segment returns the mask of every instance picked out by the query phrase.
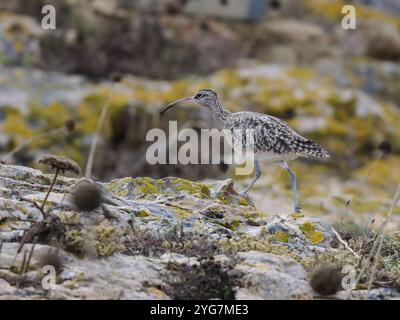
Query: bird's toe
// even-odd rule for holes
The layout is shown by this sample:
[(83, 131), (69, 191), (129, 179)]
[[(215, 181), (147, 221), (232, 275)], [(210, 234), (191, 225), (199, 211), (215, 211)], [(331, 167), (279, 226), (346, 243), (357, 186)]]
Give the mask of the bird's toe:
[(239, 193), (239, 196), (245, 199), (249, 205), (253, 206), (255, 205), (253, 200), (252, 200), (248, 194), (249, 193), (243, 193), (245, 194)]

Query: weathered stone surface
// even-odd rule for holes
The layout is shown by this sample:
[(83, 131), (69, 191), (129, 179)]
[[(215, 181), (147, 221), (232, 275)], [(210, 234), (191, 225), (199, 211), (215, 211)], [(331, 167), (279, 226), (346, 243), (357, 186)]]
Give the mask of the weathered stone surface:
[[(4, 241), (0, 254), (1, 279), (0, 292), (3, 298), (32, 298), (33, 293), (37, 298), (64, 299), (169, 299), (163, 289), (169, 263), (191, 265), (198, 264), (196, 251), (187, 256), (171, 251), (159, 256), (123, 255), (125, 234), (133, 223), (135, 230), (146, 230), (156, 235), (165, 233), (177, 226), (181, 226), (185, 232), (193, 232), (207, 237), (207, 241), (214, 241), (229, 249), (231, 238), (240, 243), (243, 235), (250, 243), (271, 237), (274, 246), (302, 252), (304, 256), (311, 257), (324, 242), (327, 234), (316, 220), (300, 216), (294, 217), (288, 216), (270, 217), (260, 212), (244, 198), (236, 194), (231, 180), (208, 182), (195, 182), (171, 177), (158, 180), (147, 178), (128, 178), (116, 179), (106, 183), (99, 183), (104, 198), (103, 209), (99, 208), (91, 212), (78, 212), (70, 202), (71, 190), (82, 180), (60, 176), (48, 200), (51, 216), (59, 218), (67, 230), (61, 239), (59, 255), (64, 270), (57, 276), (57, 286), (48, 292), (41, 287), (40, 263), (44, 253), (52, 247), (44, 244), (36, 244), (30, 265), (23, 278), (25, 286), (17, 290), (14, 283), (25, 255), (29, 255), (32, 245), (26, 244), (18, 255), (16, 252), (24, 229), (28, 228), (31, 223), (19, 220), (29, 219), (38, 221), (44, 219), (32, 201), (41, 204), (54, 175), (44, 174), (38, 170), (20, 166), (1, 165), (0, 169), (0, 214), (0, 238)], [(243, 298), (271, 299), (290, 298), (309, 295), (304, 269), (293, 259), (253, 250), (240, 253), (235, 270), (244, 276), (245, 284), (236, 295)], [(223, 254), (213, 257), (218, 261), (230, 261), (231, 257)], [(49, 242), (59, 247), (60, 243), (47, 237)], [(302, 229), (303, 224), (310, 224), (310, 229)], [(268, 240), (261, 240), (264, 246), (268, 247)], [(76, 230), (71, 225), (81, 225)], [(277, 237), (277, 230), (283, 233)], [(312, 232), (318, 232), (317, 238)]]
[[(61, 250), (60, 257), (63, 262), (64, 270), (58, 275), (57, 284), (48, 292), (40, 288), (41, 279), (48, 273), (41, 274), (38, 264), (38, 258), (51, 247), (43, 245), (37, 245), (33, 257), (31, 267), (35, 269), (29, 272), (25, 277), (37, 279), (36, 292), (49, 299), (165, 299), (169, 297), (156, 287), (163, 283), (160, 275), (164, 270), (164, 264), (156, 259), (139, 256), (129, 256), (117, 254), (101, 260), (88, 258), (82, 259)], [(15, 260), (18, 243), (4, 243), (0, 258), (0, 264), (2, 268), (12, 262), (19, 267), (22, 259), (22, 254), (17, 255)], [(0, 279), (0, 299), (12, 295), (19, 295), (23, 298), (30, 299), (28, 290), (17, 290), (5, 280)], [(10, 276), (11, 272), (0, 270), (0, 276)], [(26, 245), (24, 250), (30, 251), (30, 245)]]
[(313, 296), (312, 291), (307, 281), (307, 273), (300, 264), (291, 258), (253, 251), (238, 254), (244, 260), (235, 267), (245, 274), (244, 279), (248, 284), (245, 288), (239, 289), (236, 295), (236, 299), (276, 299), (309, 298)]
[[(400, 292), (397, 290), (393, 288), (377, 288), (375, 289), (371, 289), (371, 290), (368, 295), (368, 290), (361, 290), (353, 291), (352, 294), (352, 299), (363, 300), (396, 300), (400, 299)], [(347, 300), (348, 292), (344, 290), (339, 292), (335, 295), (336, 298), (345, 300), (346, 298)]]
[[(308, 246), (312, 247), (324, 241), (327, 235), (320, 225), (317, 219), (311, 220), (305, 217), (287, 216), (270, 217), (266, 214), (258, 211), (247, 199), (239, 195), (234, 189), (232, 180), (228, 180), (212, 182), (193, 182), (178, 178), (165, 178), (157, 180), (145, 177), (115, 179), (107, 183), (100, 183), (105, 201), (103, 206), (116, 217), (112, 224), (117, 228), (122, 230), (127, 224), (128, 220), (133, 220), (138, 227), (145, 227), (154, 231), (160, 231), (168, 229), (171, 225), (183, 223), (185, 229), (206, 232), (212, 237), (244, 233), (255, 237), (267, 229), (268, 233), (277, 236), (277, 241), (294, 246)], [(17, 239), (23, 231), (10, 229), (10, 223), (26, 227), (26, 223), (15, 221), (14, 217), (40, 219), (41, 215), (32, 202), (41, 203), (51, 182), (52, 175), (44, 174), (38, 170), (20, 166), (1, 165), (0, 175), (2, 218), (3, 223), (1, 237), (5, 239)], [(49, 205), (53, 208), (52, 213), (65, 218), (74, 215), (74, 208), (71, 202), (70, 194), (73, 188), (81, 180), (67, 177), (59, 177), (49, 199)], [(85, 214), (81, 219), (86, 219), (98, 226), (104, 218), (104, 212), (99, 208), (93, 212)]]

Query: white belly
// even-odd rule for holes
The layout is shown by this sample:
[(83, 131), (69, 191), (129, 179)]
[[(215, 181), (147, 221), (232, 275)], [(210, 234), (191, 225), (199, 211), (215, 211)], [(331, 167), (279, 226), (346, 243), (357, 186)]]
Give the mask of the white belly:
[(282, 161), (289, 161), (297, 159), (299, 156), (298, 154), (294, 153), (277, 154), (270, 151), (265, 151), (267, 152), (257, 152), (255, 155), (255, 160), (264, 161), (269, 161), (273, 162)]

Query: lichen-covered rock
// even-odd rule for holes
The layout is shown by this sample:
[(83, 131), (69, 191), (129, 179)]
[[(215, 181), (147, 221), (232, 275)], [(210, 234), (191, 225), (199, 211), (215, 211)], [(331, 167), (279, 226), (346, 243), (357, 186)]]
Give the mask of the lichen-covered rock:
[[(63, 264), (63, 271), (57, 276), (55, 285), (48, 293), (41, 287), (41, 281), (46, 272), (42, 274), (39, 265), (40, 255), (50, 249), (46, 245), (36, 245), (31, 265), (31, 270), (24, 277), (32, 280), (32, 284), (27, 288), (17, 289), (16, 284), (11, 284), (14, 274), (1, 268), (0, 275), (0, 297), (4, 298), (17, 296), (23, 299), (32, 299), (32, 291), (38, 298), (59, 299), (167, 299), (168, 297), (165, 293), (158, 289), (163, 283), (161, 273), (165, 271), (165, 265), (157, 259), (140, 256), (129, 256), (117, 254), (102, 260), (88, 258), (82, 259), (62, 250), (59, 254)], [(9, 264), (21, 265), (22, 254), (16, 255), (18, 243), (4, 243), (0, 257), (0, 264), (3, 268)], [(26, 245), (24, 250), (30, 251), (31, 245)]]
[[(32, 262), (25, 275), (33, 286), (37, 286), (36, 295), (45, 296), (38, 283), (37, 260), (46, 244), (60, 246), (60, 257), (64, 264), (64, 270), (59, 276), (57, 289), (51, 291), (50, 298), (164, 299), (169, 297), (162, 290), (161, 274), (172, 258), (185, 264), (202, 255), (216, 255), (226, 252), (229, 256), (219, 255), (222, 260), (229, 260), (230, 252), (252, 250), (239, 256), (240, 262), (235, 270), (243, 272), (249, 281), (240, 294), (248, 295), (246, 288), (259, 298), (274, 298), (269, 289), (272, 282), (278, 289), (277, 298), (290, 298), (288, 290), (300, 296), (308, 293), (302, 279), (304, 270), (290, 256), (300, 259), (314, 256), (329, 235), (316, 220), (298, 216), (270, 216), (260, 212), (246, 199), (240, 196), (234, 189), (232, 180), (210, 182), (195, 182), (171, 177), (158, 180), (144, 177), (115, 179), (107, 183), (98, 183), (103, 201), (101, 207), (89, 212), (81, 212), (75, 208), (71, 200), (71, 192), (77, 184), (81, 183), (81, 179), (59, 176), (49, 197), (46, 206), (54, 220), (44, 220), (38, 207), (44, 199), (53, 177), (38, 170), (20, 166), (0, 165), (0, 238), (4, 241), (0, 257), (0, 262), (5, 271), (2, 284), (6, 295), (16, 294), (23, 298), (30, 291), (14, 292), (12, 288), (16, 275), (9, 272), (17, 272), (23, 260), (23, 254), (30, 251), (31, 245), (27, 243), (14, 261), (14, 257), (25, 228), (29, 229), (32, 221), (44, 221), (37, 238), (41, 244), (36, 245)], [(135, 242), (139, 253), (134, 254), (129, 245), (129, 233), (133, 236), (132, 241), (148, 241), (142, 245), (158, 247), (148, 250), (149, 259), (140, 254), (140, 245)], [(137, 235), (145, 230), (150, 237), (146, 239)], [(184, 234), (198, 234), (191, 239), (184, 238)], [(175, 229), (169, 239), (161, 237)], [(140, 275), (145, 269), (149, 277)], [(130, 278), (129, 282), (122, 284), (124, 278)], [(286, 236), (278, 237), (277, 230)], [(160, 255), (150, 254), (158, 250)], [(280, 254), (288, 257), (279, 257), (274, 254)], [(167, 241), (177, 241), (174, 245)], [(129, 286), (137, 289), (129, 291)], [(253, 288), (260, 281), (259, 287)]]
[(300, 264), (291, 258), (285, 257), (254, 251), (247, 252), (238, 254), (243, 260), (235, 268), (245, 274), (244, 279), (247, 283), (247, 287), (239, 289), (236, 295), (236, 299), (295, 299), (309, 299), (313, 296), (311, 288), (307, 281), (307, 273)]
[(291, 243), (291, 236), (294, 236), (294, 239), (304, 238), (313, 244), (318, 244), (326, 240), (328, 236), (325, 230), (318, 224), (320, 220), (307, 218), (303, 215), (299, 214), (294, 214), (290, 216), (279, 216), (268, 222), (267, 227), (268, 232), (277, 236), (277, 240), (282, 242)]
[[(204, 233), (205, 231), (213, 237), (239, 236), (243, 234), (256, 238), (265, 231), (276, 238), (277, 242), (294, 249), (306, 252), (317, 246), (329, 237), (316, 219), (292, 216), (270, 216), (257, 210), (248, 200), (239, 195), (234, 189), (232, 180), (209, 182), (193, 182), (178, 178), (153, 179), (146, 177), (115, 179), (107, 183), (101, 183), (104, 201), (103, 206), (82, 217), (73, 214), (74, 208), (70, 194), (79, 179), (60, 177), (57, 181), (48, 201), (52, 209), (52, 214), (58, 215), (63, 222), (86, 223), (85, 219), (90, 221), (90, 226), (96, 229), (86, 230), (88, 234), (93, 234), (94, 242), (100, 241), (100, 244), (94, 244), (101, 256), (118, 250), (118, 234), (126, 228), (128, 221), (133, 221), (136, 227), (159, 232), (182, 223), (185, 229)], [(26, 223), (17, 221), (14, 217), (40, 219), (41, 215), (32, 201), (41, 203), (51, 182), (52, 175), (44, 175), (41, 171), (19, 166), (1, 165), (0, 180), (2, 205), (6, 211), (2, 213), (2, 232), (0, 236), (4, 239), (17, 239), (22, 235), (22, 230), (13, 230), (10, 225), (26, 226)], [(81, 230), (71, 230), (66, 232), (66, 240), (69, 247), (77, 252), (82, 251), (84, 241)], [(101, 217), (107, 214), (104, 210), (113, 213), (116, 219), (105, 224)], [(6, 212), (11, 211), (12, 215)]]
[[(170, 299), (166, 291), (169, 268), (176, 263), (192, 266), (200, 263), (201, 259), (215, 259), (214, 267), (218, 270), (219, 261), (235, 262), (233, 270), (241, 275), (244, 284), (237, 289), (236, 297), (246, 299), (306, 299), (312, 297), (304, 268), (309, 271), (318, 261), (326, 261), (341, 266), (347, 264), (359, 268), (359, 259), (345, 248), (331, 248), (332, 234), (322, 226), (318, 219), (299, 214), (281, 215), (261, 213), (247, 198), (241, 197), (235, 190), (232, 180), (197, 182), (171, 177), (160, 179), (153, 179), (145, 177), (115, 179), (109, 182), (97, 184), (102, 195), (102, 204), (95, 210), (82, 212), (74, 207), (70, 194), (77, 184), (82, 183), (81, 179), (59, 176), (45, 206), (50, 215), (43, 220), (43, 214), (38, 208), (44, 199), (53, 177), (38, 170), (20, 166), (0, 165), (0, 239), (3, 243), (0, 255), (0, 264), (2, 268), (0, 287), (5, 297), (69, 298), (146, 299)], [(58, 277), (58, 289), (47, 294), (38, 283), (41, 278), (37, 264), (41, 253), (49, 245), (58, 247), (64, 269)], [(385, 238), (381, 261), (385, 274), (395, 283), (398, 279), (398, 234)], [(23, 256), (29, 254), (32, 241), (38, 241), (31, 264), (20, 274)], [(23, 231), (29, 229), (31, 234), (20, 253), (15, 254), (23, 235)], [(22, 280), (25, 286), (23, 291), (15, 291), (15, 283)], [(137, 273), (149, 269), (148, 278)], [(125, 277), (132, 279), (127, 283), (122, 283)], [(106, 276), (113, 270), (115, 277)], [(129, 290), (130, 286), (135, 286), (136, 290)]]
[[(393, 288), (375, 288), (377, 289), (373, 289), (369, 292), (369, 294), (367, 290), (361, 290), (353, 291), (352, 294), (352, 299), (363, 300), (399, 300), (400, 298), (400, 292), (397, 290)], [(348, 291), (342, 291), (338, 292), (335, 296), (336, 298), (346, 300), (348, 295)]]

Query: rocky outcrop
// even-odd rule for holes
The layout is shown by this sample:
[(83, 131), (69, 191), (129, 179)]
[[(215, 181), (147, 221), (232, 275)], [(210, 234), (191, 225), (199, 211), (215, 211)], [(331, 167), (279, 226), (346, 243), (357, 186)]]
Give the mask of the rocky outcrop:
[[(183, 179), (170, 177), (157, 180), (146, 177), (115, 179), (107, 183), (99, 183), (103, 196), (103, 206), (92, 212), (80, 215), (80, 219), (88, 219), (92, 225), (100, 224), (110, 211), (114, 217), (112, 225), (122, 230), (131, 219), (139, 228), (145, 227), (152, 231), (165, 231), (172, 225), (183, 222), (183, 228), (210, 234), (218, 237), (222, 236), (227, 238), (236, 234), (258, 237), (265, 233), (273, 235), (279, 241), (302, 251), (307, 247), (317, 246), (328, 240), (329, 234), (322, 228), (317, 219), (307, 218), (300, 214), (289, 216), (270, 216), (257, 210), (248, 198), (240, 196), (234, 189), (232, 180), (209, 182), (193, 182)], [(21, 227), (20, 222), (14, 221), (11, 217), (41, 219), (41, 214), (33, 202), (41, 203), (51, 182), (52, 175), (44, 174), (38, 170), (20, 166), (2, 165), (0, 175), (1, 195), (1, 219), (5, 221), (2, 227), (1, 237), (8, 240), (20, 238), (22, 231), (9, 228), (9, 223), (16, 224)], [(73, 220), (78, 213), (71, 202), (71, 195), (75, 186), (80, 184), (82, 180), (64, 177), (59, 177), (54, 188), (48, 199), (52, 214), (57, 215), (66, 220)]]
[(302, 299), (314, 296), (307, 280), (307, 274), (303, 267), (297, 262), (291, 258), (279, 256), (271, 254), (254, 251), (248, 251), (250, 252), (240, 253), (240, 257), (245, 259), (236, 267), (244, 273), (244, 278), (248, 285), (238, 290), (237, 295), (237, 299), (264, 299), (268, 300), (277, 299), (288, 299), (295, 298)]
[[(170, 274), (174, 274), (176, 267), (172, 268), (170, 264), (179, 265), (203, 264), (201, 259), (212, 259), (222, 264), (228, 262), (233, 265), (230, 271), (242, 280), (234, 291), (238, 298), (277, 299), (286, 299), (312, 296), (304, 268), (291, 257), (299, 259), (310, 257), (323, 250), (330, 236), (316, 219), (309, 219), (300, 215), (294, 216), (270, 216), (257, 210), (248, 200), (236, 194), (231, 180), (208, 182), (193, 182), (173, 177), (156, 180), (145, 178), (124, 178), (98, 184), (102, 194), (103, 204), (91, 212), (80, 211), (74, 207), (72, 199), (74, 188), (85, 180), (59, 176), (47, 203), (48, 213), (53, 218), (46, 228), (36, 232), (30, 242), (37, 242), (34, 248), (27, 242), (18, 253), (24, 229), (32, 230), (33, 221), (43, 221), (42, 213), (37, 204), (42, 203), (53, 177), (38, 170), (18, 166), (0, 165), (0, 238), (3, 242), (0, 254), (0, 295), (4, 298), (21, 298), (78, 299), (168, 299), (174, 297), (170, 290)], [(43, 255), (50, 250), (58, 255), (56, 286), (50, 290), (42, 289), (42, 278)], [(29, 264), (20, 275), (23, 262), (32, 251), (32, 257)], [(180, 239), (169, 236), (171, 232)]]

